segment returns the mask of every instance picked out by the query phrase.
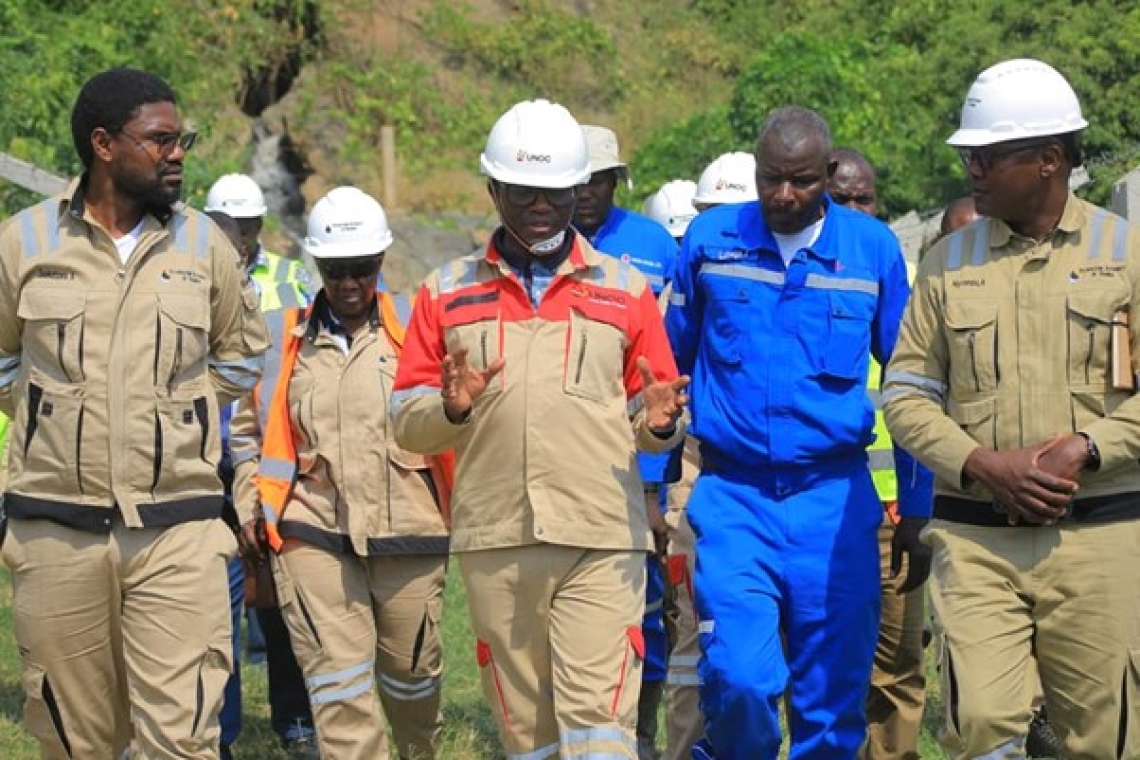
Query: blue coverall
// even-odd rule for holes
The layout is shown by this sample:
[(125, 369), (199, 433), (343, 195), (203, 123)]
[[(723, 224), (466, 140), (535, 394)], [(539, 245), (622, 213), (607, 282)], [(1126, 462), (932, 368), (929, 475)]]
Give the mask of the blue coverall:
[[(655, 295), (659, 295), (672, 276), (678, 252), (677, 243), (664, 227), (650, 217), (613, 205), (604, 222), (589, 240), (594, 247), (601, 252), (630, 262), (645, 276)], [(642, 628), (645, 641), (645, 658), (642, 675), (643, 682), (663, 682), (667, 674), (668, 647), (663, 614), (665, 580), (661, 562), (651, 556), (647, 562), (646, 607)], [(666, 480), (665, 471), (670, 457), (666, 454), (641, 454), (637, 458), (644, 483), (662, 486), (662, 506), (664, 502), (663, 486)]]
[[(879, 565), (877, 534), (883, 512), (869, 473), (865, 448), (873, 439), (873, 407), (866, 390), (869, 354), (885, 365), (895, 344), (900, 320), (909, 292), (904, 261), (897, 239), (883, 223), (825, 200), (826, 216), (818, 240), (784, 264), (758, 202), (722, 206), (701, 213), (688, 229), (677, 265), (666, 323), (681, 373), (691, 374), (691, 432), (701, 443), (702, 471), (688, 503), (688, 516), (697, 537), (696, 602), (703, 655), (698, 669), (706, 734), (693, 756), (730, 760), (774, 760), (780, 748), (779, 703), (787, 695), (792, 760), (854, 759), (865, 735), (864, 707), (878, 629)], [(906, 507), (928, 516), (930, 503), (909, 499)]]

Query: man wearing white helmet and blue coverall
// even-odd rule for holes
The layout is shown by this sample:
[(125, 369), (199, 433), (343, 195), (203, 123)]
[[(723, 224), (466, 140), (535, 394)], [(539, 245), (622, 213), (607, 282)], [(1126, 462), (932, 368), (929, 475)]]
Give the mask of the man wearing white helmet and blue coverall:
[(678, 180), (668, 181), (643, 202), (643, 213), (664, 227), (679, 245), (689, 224), (698, 212), (692, 203), (697, 191), (697, 184), (690, 180)]
[[(758, 202), (721, 206), (701, 213), (691, 224), (682, 245), (667, 322), (679, 365), (693, 374), (693, 435), (701, 442), (701, 472), (688, 502), (688, 516), (697, 537), (696, 599), (703, 656), (699, 666), (706, 731), (693, 756), (721, 760), (775, 760), (781, 745), (779, 707), (786, 697), (792, 757), (804, 760), (854, 760), (865, 738), (864, 707), (878, 628), (879, 564), (877, 533), (883, 511), (868, 469), (866, 449), (873, 439), (874, 416), (866, 385), (870, 356), (884, 364), (892, 352), (908, 291), (905, 264), (897, 239), (882, 222), (831, 203), (825, 195), (831, 143), (829, 125), (812, 110), (792, 106), (772, 112), (761, 127), (756, 149)], [(918, 535), (926, 515), (902, 515), (895, 539), (910, 556), (908, 584), (920, 584), (929, 568)]]
[(752, 154), (738, 151), (722, 154), (712, 161), (702, 172), (698, 180), (696, 192), (693, 198), (693, 205), (699, 212), (719, 205), (754, 201), (757, 197), (756, 176), (756, 157)]
[(1075, 197), (1067, 186), (1073, 168), (1082, 162), (1078, 136), (1087, 126), (1076, 94), (1062, 75), (1042, 61), (1015, 58), (979, 73), (965, 98), (959, 128), (947, 141), (961, 152), (979, 219), (940, 240), (923, 258), (884, 386), (886, 420), (893, 437), (935, 472), (934, 517), (923, 538), (935, 552), (930, 596), (942, 637), (943, 696), (947, 710), (941, 738), (953, 758), (1024, 759), (1038, 673), (1050, 721), (1061, 740), (1063, 756), (1074, 760), (1140, 757), (1140, 463), (1140, 403), (1135, 386), (1140, 349), (1140, 232), (1125, 220)]
[(683, 437), (686, 377), (678, 377), (652, 288), (632, 264), (601, 254), (570, 226), (578, 187), (591, 176), (586, 139), (577, 121), (561, 106), (542, 100), (515, 104), (493, 126), (480, 162), (501, 220), (485, 251), (455, 260), (427, 277), (417, 297), (391, 403), (397, 443), (425, 455), (455, 448), (456, 466), (452, 508), (452, 543), (467, 592), (484, 692), (508, 760), (637, 758), (635, 727), (643, 651), (641, 616), (644, 605), (646, 553), (652, 546), (636, 452), (668, 450)]
[[(597, 250), (632, 263), (648, 280), (655, 296), (659, 296), (671, 278), (678, 249), (677, 243), (664, 227), (648, 217), (615, 205), (614, 194), (619, 179), (632, 186), (628, 166), (621, 161), (616, 133), (605, 127), (586, 125), (582, 127), (586, 136), (592, 173), (588, 182), (580, 187), (574, 217), (575, 228), (587, 237)], [(640, 760), (656, 760), (657, 718), (665, 681), (668, 645), (663, 616), (665, 581), (662, 560), (666, 550), (667, 528), (661, 513), (662, 497), (668, 454), (643, 454), (639, 458), (648, 512), (658, 554), (647, 559), (646, 607), (643, 622), (645, 653), (638, 721), (638, 736)]]

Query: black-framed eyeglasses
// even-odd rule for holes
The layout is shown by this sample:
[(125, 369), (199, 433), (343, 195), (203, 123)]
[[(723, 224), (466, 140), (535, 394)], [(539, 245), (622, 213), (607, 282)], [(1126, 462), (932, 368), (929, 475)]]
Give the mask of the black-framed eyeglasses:
[(180, 147), (183, 152), (189, 152), (196, 142), (199, 134), (195, 131), (190, 131), (178, 133), (168, 133), (150, 134), (138, 137), (124, 129), (119, 132), (128, 137), (139, 147), (145, 150), (145, 142), (152, 143), (158, 147), (159, 156), (163, 158), (169, 157), (174, 151), (176, 145)]
[(317, 260), (317, 267), (323, 280), (330, 281), (349, 279), (362, 279), (374, 276), (380, 271), (383, 256), (377, 256), (364, 259), (359, 258), (340, 260)]
[(969, 170), (972, 164), (976, 161), (983, 173), (989, 172), (997, 163), (1010, 158), (1017, 154), (1042, 150), (1048, 143), (1040, 141), (1028, 143), (1020, 143), (1000, 144), (976, 147), (958, 147), (959, 157), (965, 169)]
[(577, 192), (575, 187), (559, 188), (546, 188), (507, 184), (501, 184), (504, 198), (512, 205), (525, 207), (533, 205), (541, 194), (552, 206), (566, 206), (574, 202)]

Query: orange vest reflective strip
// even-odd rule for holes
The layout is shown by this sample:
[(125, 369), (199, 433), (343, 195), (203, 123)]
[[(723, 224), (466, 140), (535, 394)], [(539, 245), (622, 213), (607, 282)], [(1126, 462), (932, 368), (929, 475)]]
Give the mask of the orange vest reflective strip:
[[(296, 448), (288, 408), (288, 387), (304, 337), (292, 334), (302, 316), (308, 316), (310, 309), (292, 309), (285, 313), (280, 345), (280, 365), (266, 418), (257, 481), (269, 546), (279, 553), (284, 543), (277, 528), (288, 501), (296, 478), (297, 464)], [(430, 470), (439, 500), (439, 508), (446, 524), (450, 525), (450, 501), (454, 477), (454, 455), (450, 452), (427, 458)], [(379, 291), (378, 298), (384, 331), (398, 358), (402, 349), (406, 332), (405, 326), (399, 321), (395, 304), (389, 294)]]

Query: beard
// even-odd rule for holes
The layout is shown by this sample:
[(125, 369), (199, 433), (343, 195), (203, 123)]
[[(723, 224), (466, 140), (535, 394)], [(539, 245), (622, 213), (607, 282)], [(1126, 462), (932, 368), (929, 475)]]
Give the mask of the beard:
[(124, 174), (116, 178), (117, 187), (123, 194), (138, 201), (147, 207), (168, 208), (181, 199), (182, 180), (171, 181), (165, 178), (176, 169), (180, 173), (182, 167), (162, 162), (155, 166), (153, 175), (145, 177), (137, 175)]

